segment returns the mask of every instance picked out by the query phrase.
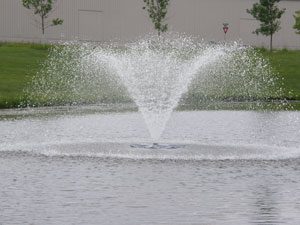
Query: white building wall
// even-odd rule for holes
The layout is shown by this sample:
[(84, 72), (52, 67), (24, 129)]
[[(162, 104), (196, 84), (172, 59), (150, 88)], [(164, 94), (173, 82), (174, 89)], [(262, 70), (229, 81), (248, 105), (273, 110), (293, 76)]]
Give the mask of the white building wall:
[[(53, 14), (49, 18), (61, 17), (64, 21), (63, 26), (58, 26), (47, 28), (44, 37), (36, 26), (34, 19), (40, 19), (33, 16), (31, 11), (22, 6), (21, 0), (0, 0), (0, 41), (26, 41), (33, 42), (67, 40), (72, 40), (76, 39), (83, 40), (99, 41), (120, 40), (128, 40), (154, 31), (146, 11), (142, 10), (143, 0), (58, 0)], [(170, 31), (183, 32), (189, 35), (195, 35), (206, 40), (217, 41), (224, 40), (224, 34), (221, 26), (225, 22), (229, 23), (229, 30), (226, 36), (226, 40), (237, 40), (241, 39), (244, 43), (259, 46), (268, 46), (269, 37), (253, 35), (252, 31), (257, 27), (259, 23), (246, 13), (246, 9), (251, 7), (257, 0), (170, 0), (170, 8), (167, 16)], [(300, 48), (300, 35), (295, 34), (295, 30), (292, 27), (294, 23), (293, 15), (296, 10), (300, 10), (300, 0), (281, 1), (280, 6), (286, 8), (286, 12), (281, 19), (282, 25), (282, 29), (274, 35), (274, 47), (280, 48), (284, 47), (289, 48)]]
[[(259, 1), (253, 0), (200, 0), (173, 0), (171, 6), (169, 13), (170, 28), (175, 31), (184, 32), (188, 34), (198, 35), (207, 40), (216, 41), (224, 40), (224, 34), (222, 28), (222, 24), (225, 22), (229, 23), (229, 30), (226, 36), (226, 40), (241, 40), (248, 45), (262, 46), (269, 47), (269, 37), (258, 35), (251, 33), (259, 26), (259, 22), (250, 15), (245, 10), (251, 8), (254, 3)], [(279, 48), (296, 48), (300, 49), (300, 35), (295, 34), (295, 30), (292, 28), (294, 23), (293, 15), (295, 11), (300, 10), (300, 1), (293, 0), (295, 1), (283, 1), (279, 4), (281, 8), (287, 8), (281, 19), (281, 25), (282, 29), (273, 36), (273, 46)]]

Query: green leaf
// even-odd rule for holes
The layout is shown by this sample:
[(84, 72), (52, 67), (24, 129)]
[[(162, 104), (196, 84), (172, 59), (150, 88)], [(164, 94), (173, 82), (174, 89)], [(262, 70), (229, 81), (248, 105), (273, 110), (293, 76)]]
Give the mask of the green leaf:
[(58, 18), (52, 20), (52, 25), (54, 26), (58, 25), (62, 25), (63, 24), (63, 20)]
[(293, 27), (295, 30), (296, 28), (296, 33), (299, 34), (300, 34), (300, 10), (298, 11), (296, 11), (294, 16), (295, 22), (294, 26)]
[(154, 27), (158, 32), (159, 35), (162, 32), (166, 32), (168, 27), (167, 24), (164, 24), (166, 15), (167, 15), (167, 7), (169, 4), (169, 0), (155, 0), (157, 1), (151, 0), (143, 0), (143, 1), (145, 4), (146, 5), (142, 7), (143, 10), (147, 10), (149, 17), (154, 25)]

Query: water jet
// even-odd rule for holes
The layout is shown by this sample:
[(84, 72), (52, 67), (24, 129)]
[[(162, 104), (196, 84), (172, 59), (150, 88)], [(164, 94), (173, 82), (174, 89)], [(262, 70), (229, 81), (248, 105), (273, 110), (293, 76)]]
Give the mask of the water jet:
[(45, 102), (50, 105), (72, 103), (70, 104), (134, 102), (142, 115), (151, 137), (153, 143), (158, 142), (174, 109), (181, 105), (195, 105), (206, 99), (239, 98), (251, 99), (256, 98), (263, 99), (270, 94), (276, 96), (281, 94), (275, 86), (276, 81), (267, 62), (257, 55), (253, 49), (244, 46), (239, 42), (212, 44), (188, 36), (176, 34), (169, 34), (164, 36), (150, 35), (127, 44), (121, 46), (113, 42), (106, 45), (101, 45), (89, 43), (67, 42), (58, 47), (54, 47), (50, 53), (49, 58), (41, 71), (33, 81), (28, 91), (28, 100), (37, 104)]

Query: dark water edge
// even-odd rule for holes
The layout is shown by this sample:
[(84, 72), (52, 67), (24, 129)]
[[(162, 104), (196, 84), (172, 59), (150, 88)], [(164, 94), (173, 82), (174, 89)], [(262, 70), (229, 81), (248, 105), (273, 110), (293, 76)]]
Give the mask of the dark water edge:
[[(134, 103), (130, 102), (126, 102), (124, 103), (97, 103), (92, 104), (88, 103), (76, 104), (51, 105), (47, 106), (21, 107), (16, 105), (12, 107), (0, 107), (0, 118), (13, 118), (21, 116), (24, 117), (30, 116), (32, 114), (36, 115), (38, 114), (42, 115), (45, 114), (50, 115), (63, 114), (100, 113), (106, 113), (127, 112), (131, 112), (138, 111), (138, 107)], [(300, 100), (284, 100), (262, 101), (256, 100), (258, 101), (196, 101), (184, 103), (179, 104), (175, 111), (186, 111), (209, 110), (238, 110), (261, 111), (300, 111)]]
[[(298, 96), (294, 97), (254, 97), (250, 98), (246, 97), (238, 97), (234, 96), (230, 97), (213, 97), (189, 96), (183, 95), (176, 108), (178, 111), (195, 110), (276, 110), (274, 111), (283, 110), (300, 110), (300, 100)], [(93, 106), (93, 105), (100, 106), (104, 106), (102, 110), (107, 111), (107, 106), (111, 107), (112, 112), (116, 111), (114, 107), (122, 105), (121, 110), (123, 112), (125, 104), (130, 107), (125, 111), (137, 111), (137, 107), (133, 101), (127, 96), (112, 96), (107, 99), (100, 99), (80, 100), (73, 102), (70, 100), (57, 101), (53, 102), (45, 100), (29, 100), (23, 97), (17, 99), (5, 101), (0, 97), (0, 109), (17, 109), (32, 108), (55, 107)]]
[(300, 101), (296, 100), (276, 100), (264, 101), (260, 100), (250, 101), (232, 101), (226, 100), (228, 101), (212, 101), (190, 102), (183, 104), (179, 105), (177, 109), (182, 111), (189, 110), (256, 110), (260, 111), (263, 110), (270, 111), (268, 110), (277, 111), (281, 111), (300, 110)]

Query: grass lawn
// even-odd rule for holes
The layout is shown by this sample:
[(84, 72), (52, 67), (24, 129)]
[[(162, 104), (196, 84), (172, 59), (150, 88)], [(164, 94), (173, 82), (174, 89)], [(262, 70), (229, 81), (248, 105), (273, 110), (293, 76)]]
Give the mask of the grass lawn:
[[(46, 59), (50, 45), (15, 43), (0, 43), (0, 108), (4, 108), (15, 107), (19, 105), (22, 97), (23, 90), (31, 79), (39, 69), (41, 64)], [(285, 97), (296, 100), (300, 100), (300, 51), (295, 51), (281, 50), (271, 53), (260, 48), (261, 53), (267, 58), (269, 58), (274, 70), (278, 72), (284, 79), (285, 89)], [(292, 90), (292, 94), (288, 93)]]
[(39, 68), (40, 64), (46, 59), (48, 46), (46, 45), (20, 44), (10, 43), (0, 43), (0, 108), (14, 107), (18, 105), (22, 96), (23, 89), (28, 83)]
[(283, 50), (275, 51), (271, 53), (269, 51), (263, 50), (262, 53), (265, 57), (269, 58), (270, 61), (274, 70), (278, 72), (280, 76), (282, 76), (284, 79), (285, 90), (286, 96), (289, 96), (288, 92), (292, 90), (292, 94), (291, 97), (300, 100), (300, 51)]

